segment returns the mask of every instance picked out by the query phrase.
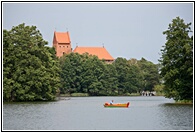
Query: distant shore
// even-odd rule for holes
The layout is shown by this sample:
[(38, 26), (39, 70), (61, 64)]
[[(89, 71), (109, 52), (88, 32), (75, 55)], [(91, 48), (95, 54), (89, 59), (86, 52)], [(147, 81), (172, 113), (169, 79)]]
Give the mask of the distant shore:
[[(59, 97), (87, 97), (90, 95), (87, 93), (74, 93), (70, 94), (60, 94)], [(131, 93), (127, 93), (123, 95), (113, 95), (116, 96), (141, 96), (141, 94), (139, 93), (133, 93), (129, 94)]]
[[(58, 97), (59, 100), (70, 100), (70, 97), (90, 97), (88, 93), (74, 93), (70, 94), (60, 94)], [(170, 103), (173, 104), (187, 104), (192, 105), (193, 103), (193, 101), (191, 100), (180, 100), (182, 101), (177, 101), (174, 103)], [(120, 96), (142, 96), (140, 93), (133, 93), (126, 95), (127, 94), (123, 95), (116, 95), (117, 97)], [(165, 96), (161, 93), (156, 94), (158, 95), (154, 95), (157, 96)], [(145, 97), (154, 97), (152, 96), (143, 96)]]

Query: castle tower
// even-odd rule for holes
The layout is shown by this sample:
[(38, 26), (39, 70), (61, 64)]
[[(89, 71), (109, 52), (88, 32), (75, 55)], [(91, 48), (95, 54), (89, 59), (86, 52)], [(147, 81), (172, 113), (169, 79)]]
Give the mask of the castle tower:
[(68, 54), (72, 52), (71, 44), (70, 35), (69, 37), (69, 32), (56, 32), (55, 30), (53, 40), (53, 47), (54, 47), (56, 52), (56, 56), (59, 57), (63, 56), (64, 54)]

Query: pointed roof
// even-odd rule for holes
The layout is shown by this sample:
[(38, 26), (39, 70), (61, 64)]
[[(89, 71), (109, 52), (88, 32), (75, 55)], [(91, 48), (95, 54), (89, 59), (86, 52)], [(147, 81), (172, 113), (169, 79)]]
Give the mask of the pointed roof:
[(56, 32), (55, 30), (54, 35), (56, 37), (56, 41), (59, 43), (71, 43), (70, 39), (69, 32)]
[(79, 47), (77, 46), (74, 50), (74, 51), (72, 52), (81, 54), (88, 53), (90, 55), (95, 55), (100, 59), (108, 60), (112, 60), (113, 62), (114, 59), (104, 47)]

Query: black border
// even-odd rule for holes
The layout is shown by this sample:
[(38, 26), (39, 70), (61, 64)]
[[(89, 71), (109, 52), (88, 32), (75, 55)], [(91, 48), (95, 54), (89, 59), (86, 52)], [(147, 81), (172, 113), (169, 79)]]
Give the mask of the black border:
[[(2, 115), (3, 109), (3, 45), (2, 47), (3, 41), (3, 24), (1, 23), (1, 61), (1, 100), (1, 132), (195, 132), (195, 96), (194, 94), (193, 109), (193, 118), (194, 116), (193, 125), (193, 130), (191, 131), (181, 130), (183, 131), (173, 130), (146, 130), (148, 131), (142, 130), (120, 130), (80, 130), (56, 130), (52, 131), (48, 130), (31, 130), (33, 131), (27, 130), (26, 131), (20, 130), (3, 130), (3, 113)], [(1, 1), (1, 21), (2, 23), (3, 17), (3, 3), (26, 3), (30, 2), (35, 3), (73, 3), (111, 3), (161, 3), (193, 3), (193, 28), (194, 32), (192, 33), (195, 33), (195, 1), (124, 1), (126, 0), (120, 1), (111, 1), (107, 0), (107, 1), (102, 0), (100, 1)], [(193, 34), (193, 47), (194, 51), (193, 58), (194, 59), (193, 64), (194, 69), (193, 70), (194, 73), (193, 78), (194, 79), (193, 84), (194, 84), (193, 87), (195, 87), (195, 34)], [(193, 88), (193, 91), (195, 95), (195, 88)]]

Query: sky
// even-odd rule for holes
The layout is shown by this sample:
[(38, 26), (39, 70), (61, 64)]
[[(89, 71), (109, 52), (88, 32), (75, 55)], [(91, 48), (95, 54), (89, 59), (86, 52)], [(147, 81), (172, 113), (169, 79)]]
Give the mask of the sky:
[[(52, 43), (54, 34), (54, 31), (59, 32), (64, 32), (69, 31), (71, 40), (72, 47), (74, 50), (76, 46), (96, 46), (100, 47), (104, 46), (114, 59), (120, 57), (128, 59), (135, 58), (140, 60), (142, 57), (154, 63), (158, 63), (158, 59), (160, 59), (162, 46), (164, 46), (166, 41), (166, 37), (163, 33), (163, 31), (167, 30), (170, 22), (178, 16), (185, 21), (186, 24), (191, 22), (193, 24), (193, 8), (193, 3), (183, 2), (121, 2), (71, 2), (36, 2), (10, 3), (3, 2), (3, 29), (10, 30), (14, 26), (24, 23), (30, 26), (36, 26), (41, 33), (44, 40), (48, 41), (48, 46), (52, 47)], [(190, 27), (193, 31), (193, 25)]]

